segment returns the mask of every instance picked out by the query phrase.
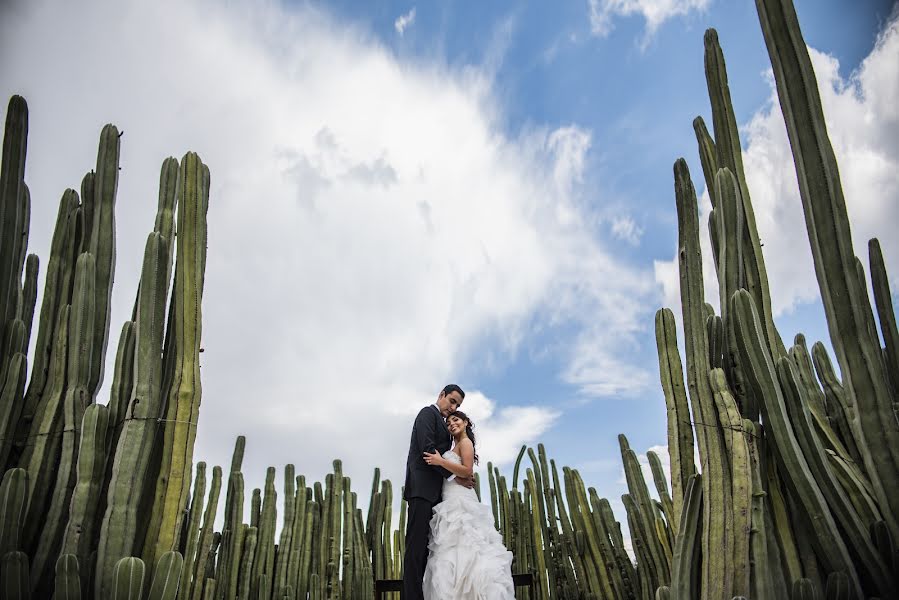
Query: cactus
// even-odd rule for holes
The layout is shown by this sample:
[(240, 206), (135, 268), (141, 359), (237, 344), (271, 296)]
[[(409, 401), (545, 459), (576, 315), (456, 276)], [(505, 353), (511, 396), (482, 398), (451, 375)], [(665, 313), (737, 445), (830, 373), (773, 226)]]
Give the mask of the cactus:
[(185, 584), (179, 587), (178, 598), (184, 598), (191, 579), (200, 541), (200, 523), (202, 516), (204, 495), (206, 491), (206, 462), (200, 462), (196, 464), (194, 484), (192, 488), (192, 496), (183, 543), (185, 548), (182, 572)]
[(47, 586), (51, 579), (48, 573), (55, 562), (69, 516), (70, 502), (75, 485), (76, 465), (82, 416), (87, 405), (91, 403), (91, 396), (87, 388), (92, 357), (95, 269), (93, 255), (82, 252), (77, 261), (73, 293), (73, 302), (69, 320), (68, 340), (73, 351), (68, 353), (66, 390), (63, 403), (63, 430), (60, 443), (61, 453), (56, 470), (56, 480), (48, 510), (43, 517), (44, 525), (32, 558), (31, 571), (32, 587)]
[(94, 548), (100, 493), (107, 460), (106, 447), (109, 411), (105, 405), (90, 404), (85, 411), (82, 421), (81, 437), (76, 472), (76, 482), (72, 497), (69, 518), (66, 526), (62, 543), (62, 554), (72, 554), (80, 564), (88, 565), (90, 553)]
[(857, 442), (868, 450), (863, 453), (864, 464), (879, 504), (890, 514), (899, 514), (899, 428), (894, 415), (879, 343), (873, 338), (863, 309), (867, 295), (863, 282), (858, 280), (848, 217), (837, 164), (828, 135), (816, 79), (792, 3), (784, 0), (756, 0), (758, 14), (772, 66), (793, 155), (815, 268), (833, 346), (841, 370), (852, 381), (845, 391), (860, 408), (850, 423)]
[(880, 330), (884, 339), (884, 360), (892, 388), (894, 412), (896, 411), (896, 398), (899, 393), (899, 334), (885, 265), (879, 241), (875, 238), (870, 240), (868, 245), (870, 270), (874, 295), (880, 326)]
[(153, 577), (148, 594), (148, 600), (175, 600), (179, 588), (179, 584), (182, 576), (183, 558), (179, 552), (170, 551), (161, 555), (158, 560), (154, 569)]
[[(655, 315), (655, 327), (661, 382), (666, 402), (673, 499), (673, 512), (679, 515), (682, 509), (684, 489), (688, 479), (695, 472), (694, 457), (694, 439), (691, 424), (690, 412), (683, 380), (683, 370), (677, 345), (674, 315), (670, 309), (660, 309)], [(677, 533), (677, 523), (671, 522), (672, 530)]]
[[(16, 424), (20, 416), (25, 389), (27, 362), (26, 356), (21, 352), (16, 352), (11, 355), (4, 379), (0, 379), (0, 415), (0, 466), (5, 465), (12, 449), (12, 446)], [(21, 320), (15, 322), (21, 324)]]
[(703, 512), (703, 563), (702, 584), (703, 598), (720, 598), (728, 595), (732, 585), (731, 555), (717, 551), (722, 539), (728, 545), (732, 518), (730, 495), (729, 476), (724, 458), (724, 444), (707, 375), (709, 370), (705, 323), (701, 261), (698, 234), (698, 211), (696, 197), (686, 163), (680, 158), (674, 166), (679, 232), (681, 290), (687, 359), (687, 380), (694, 419), (703, 424), (696, 430), (702, 469), (703, 498), (707, 506), (721, 507), (721, 510), (707, 510)]
[[(203, 291), (206, 245), (206, 216), (209, 192), (209, 171), (196, 154), (189, 151), (182, 159), (178, 179), (178, 229), (175, 274), (170, 315), (171, 324), (166, 345), (166, 362), (172, 362), (172, 379), (168, 388), (161, 391), (168, 396), (162, 403), (166, 408), (163, 430), (163, 457), (157, 481), (157, 501), (154, 506), (154, 521), (158, 526), (154, 550), (146, 552), (150, 557), (174, 548), (181, 528), (181, 519), (189, 497), (189, 477), (201, 397), (200, 373), (201, 303)], [(168, 225), (159, 223), (160, 229), (169, 229)], [(171, 266), (167, 266), (165, 272), (167, 278)], [(171, 248), (172, 241), (166, 240)]]
[(626, 495), (625, 505), (628, 509), (628, 518), (633, 520), (635, 525), (631, 530), (632, 535), (638, 532), (636, 537), (642, 541), (644, 554), (647, 565), (645, 572), (650, 579), (650, 586), (653, 590), (670, 580), (670, 566), (656, 531), (656, 519), (659, 515), (658, 511), (651, 501), (646, 483), (643, 477), (642, 470), (635, 452), (630, 448), (624, 435), (619, 435), (619, 440), (627, 483), (630, 494)]
[(239, 585), (236, 597), (242, 600), (246, 600), (250, 598), (252, 567), (256, 551), (258, 535), (258, 528), (254, 526), (248, 526), (243, 536), (243, 548), (241, 554)]
[[(726, 280), (725, 289), (732, 293), (736, 288), (730, 289), (734, 282), (748, 290), (759, 307), (767, 346), (774, 356), (784, 355), (785, 350), (774, 325), (766, 269), (750, 197), (743, 169), (741, 149), (735, 115), (732, 105), (724, 56), (715, 29), (708, 29), (704, 36), (704, 56), (707, 85), (712, 111), (717, 167), (714, 173), (715, 185), (709, 187), (718, 196), (718, 206), (724, 207), (725, 213), (718, 223), (736, 226), (742, 221), (742, 235), (729, 241), (740, 249), (734, 256), (740, 255), (743, 264), (740, 277), (733, 277), (734, 273), (719, 273), (719, 278)], [(724, 196), (734, 196), (737, 203), (733, 205), (733, 220), (728, 213), (728, 199)], [(730, 251), (719, 253), (718, 264), (729, 259)], [(731, 176), (723, 175), (725, 181), (720, 183), (719, 174), (723, 168)], [(726, 182), (729, 189), (722, 191), (722, 184)], [(734, 212), (743, 215), (741, 220)], [(729, 188), (735, 182), (737, 187)], [(711, 174), (706, 174), (708, 182)], [(722, 237), (727, 233), (722, 230)]]
[(111, 580), (110, 593), (108, 597), (114, 600), (141, 600), (143, 585), (145, 574), (145, 564), (141, 559), (134, 557), (123, 557), (117, 561), (114, 567)]
[(139, 308), (136, 329), (134, 385), (114, 458), (112, 478), (109, 485), (109, 500), (101, 527), (97, 561), (98, 566), (97, 595), (103, 597), (112, 594), (114, 567), (119, 560), (132, 554), (137, 536), (137, 513), (143, 490), (142, 482), (147, 469), (150, 452), (155, 436), (160, 400), (162, 334), (167, 284), (163, 280), (168, 251), (160, 234), (153, 232), (147, 238), (141, 278)]
[(25, 502), (28, 483), (28, 475), (24, 469), (17, 468), (6, 471), (0, 484), (0, 556), (21, 549), (21, 533), (26, 506)]
[(95, 355), (91, 361), (87, 387), (92, 399), (102, 384), (104, 376), (105, 356), (108, 343), (113, 275), (115, 268), (115, 221), (114, 210), (119, 170), (120, 136), (118, 129), (114, 125), (108, 124), (101, 131), (95, 176), (86, 180), (82, 187), (83, 192), (93, 191), (93, 196), (82, 194), (84, 205), (91, 208), (85, 213), (86, 248), (94, 258), (96, 266), (95, 297), (96, 304), (92, 326), (92, 347)]
[[(21, 264), (16, 264), (21, 251), (23, 224), (25, 213), (25, 186), (24, 179), (28, 126), (28, 105), (21, 96), (12, 96), (8, 105), (0, 168), (0, 256), (4, 257), (0, 264), (0, 324), (4, 325), (14, 318), (21, 275)], [(0, 348), (0, 365), (5, 365), (11, 357), (6, 355)]]
[(48, 377), (47, 392), (36, 412), (32, 438), (25, 448), (20, 460), (20, 465), (29, 475), (28, 495), (25, 504), (27, 510), (23, 532), (23, 546), (29, 549), (36, 544), (40, 526), (44, 523), (45, 508), (51, 492), (55, 473), (54, 469), (55, 457), (58, 453), (61, 436), (52, 434), (60, 427), (61, 408), (64, 389), (66, 355), (68, 343), (68, 330), (70, 307), (67, 303), (60, 311), (56, 331), (56, 338), (51, 359), (51, 367)]
[(845, 573), (839, 572), (834, 572), (829, 574), (826, 582), (825, 595), (825, 600), (849, 600), (850, 596), (850, 589), (849, 580)]
[(816, 547), (820, 549), (818, 556), (829, 570), (841, 570), (847, 573), (857, 596), (862, 597), (861, 585), (845, 544), (838, 532), (836, 524), (819, 487), (815, 480), (791, 426), (782, 393), (771, 357), (761, 344), (759, 336), (761, 326), (752, 299), (743, 289), (732, 296), (730, 309), (736, 323), (738, 344), (742, 360), (750, 367), (748, 373), (757, 398), (762, 398), (762, 415), (769, 428), (779, 461), (786, 474), (785, 482), (793, 487), (791, 492), (802, 507), (801, 512), (815, 526), (807, 525), (807, 533), (817, 538)]
[[(212, 551), (215, 533), (213, 528), (216, 517), (222, 478), (222, 469), (216, 465), (213, 469), (213, 474), (203, 519), (203, 524), (200, 532), (195, 558), (191, 554), (187, 555), (184, 568), (187, 577), (178, 594), (178, 600), (197, 600), (201, 598), (202, 588), (205, 577), (205, 569), (207, 558)], [(195, 563), (191, 567), (191, 561)], [(188, 589), (187, 583), (191, 583)]]
[(681, 515), (681, 520), (674, 549), (672, 564), (671, 591), (675, 599), (700, 597), (700, 561), (702, 542), (702, 517), (703, 491), (700, 474), (694, 474), (689, 479), (685, 490), (684, 509)]
[(29, 581), (29, 560), (27, 555), (20, 551), (12, 551), (4, 554), (0, 563), (0, 590), (4, 599), (13, 600), (27, 600), (31, 597)]
[(82, 593), (82, 585), (79, 572), (79, 563), (77, 557), (72, 554), (61, 554), (57, 560), (55, 568), (54, 591), (54, 598), (57, 600), (80, 600)]

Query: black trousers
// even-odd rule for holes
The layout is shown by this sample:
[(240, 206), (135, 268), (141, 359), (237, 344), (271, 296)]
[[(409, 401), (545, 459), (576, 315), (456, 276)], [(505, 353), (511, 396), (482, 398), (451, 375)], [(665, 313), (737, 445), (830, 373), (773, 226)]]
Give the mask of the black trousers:
[(428, 557), (429, 527), (430, 521), (435, 504), (423, 498), (412, 498), (407, 501), (408, 506), (407, 525), (405, 544), (403, 587), (404, 587), (403, 600), (423, 600), (423, 578)]

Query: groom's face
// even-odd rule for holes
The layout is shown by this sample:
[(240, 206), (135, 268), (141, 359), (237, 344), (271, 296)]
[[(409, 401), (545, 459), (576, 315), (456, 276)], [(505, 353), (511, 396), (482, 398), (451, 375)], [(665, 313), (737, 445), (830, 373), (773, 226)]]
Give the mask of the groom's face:
[(445, 417), (460, 407), (462, 403), (462, 397), (457, 391), (453, 391), (448, 394), (441, 393), (438, 398), (437, 403), (438, 408), (443, 416)]

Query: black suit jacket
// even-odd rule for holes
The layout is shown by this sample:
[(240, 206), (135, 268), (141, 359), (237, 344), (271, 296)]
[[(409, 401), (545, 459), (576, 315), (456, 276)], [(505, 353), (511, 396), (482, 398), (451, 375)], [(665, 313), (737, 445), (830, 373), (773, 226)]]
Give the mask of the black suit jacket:
[(451, 472), (442, 467), (429, 465), (424, 460), (423, 455), (424, 451), (443, 453), (450, 449), (452, 440), (442, 416), (434, 404), (421, 409), (416, 418), (413, 426), (407, 460), (404, 496), (406, 500), (413, 498), (423, 498), (435, 504), (440, 501), (443, 481), (451, 476)]

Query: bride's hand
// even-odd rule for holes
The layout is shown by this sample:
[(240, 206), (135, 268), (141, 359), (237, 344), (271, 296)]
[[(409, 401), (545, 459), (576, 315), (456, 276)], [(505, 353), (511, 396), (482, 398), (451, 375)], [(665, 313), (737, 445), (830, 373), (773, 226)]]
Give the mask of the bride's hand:
[(424, 452), (423, 455), (424, 461), (429, 465), (440, 465), (443, 460), (439, 453), (432, 453)]

